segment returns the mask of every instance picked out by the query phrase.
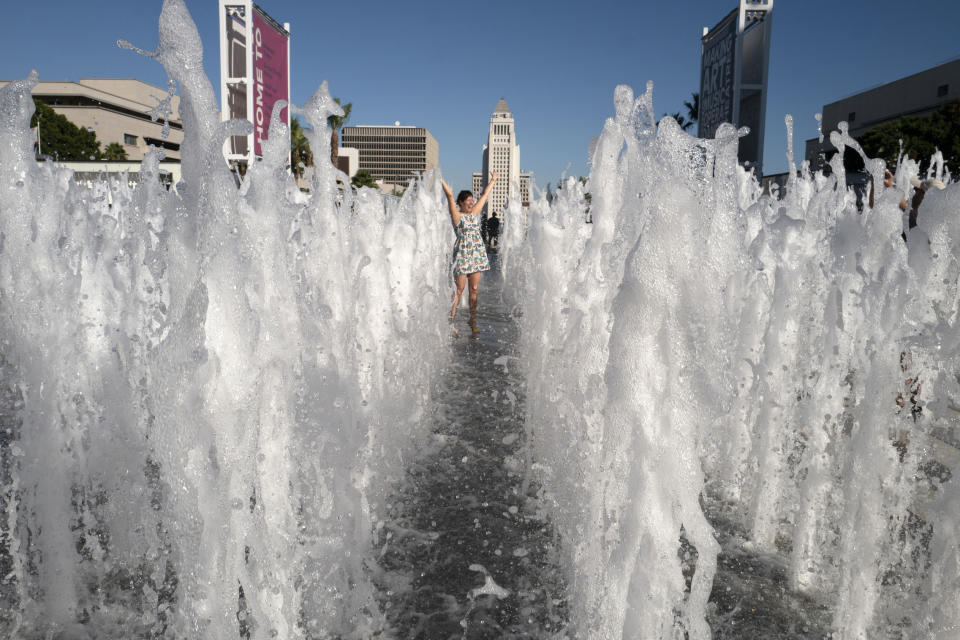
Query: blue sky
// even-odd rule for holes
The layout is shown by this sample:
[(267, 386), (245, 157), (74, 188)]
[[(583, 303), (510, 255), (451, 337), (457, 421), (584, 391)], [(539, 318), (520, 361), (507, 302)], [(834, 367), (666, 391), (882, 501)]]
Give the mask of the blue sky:
[[(355, 105), (350, 124), (401, 124), (427, 127), (438, 140), (443, 171), (454, 189), (469, 188), (471, 172), (478, 170), (489, 118), (500, 96), (506, 99), (515, 117), (522, 169), (534, 171), (538, 186), (555, 183), (562, 174), (587, 175), (587, 146), (611, 114), (614, 86), (629, 83), (638, 94), (652, 79), (656, 113), (673, 113), (699, 88), (700, 33), (738, 5), (736, 0), (691, 0), (687, 2), (491, 0), (484, 3), (370, 0), (364, 3), (264, 0), (259, 4), (278, 21), (291, 23), (292, 102), (301, 106), (325, 79), (332, 93)], [(823, 105), (855, 92), (925, 69), (960, 55), (960, 1), (930, 0), (920, 11), (901, 1), (775, 0), (764, 163), (767, 174), (786, 170), (784, 114), (794, 115), (798, 155), (805, 139), (816, 136), (815, 115)], [(5, 2), (0, 80), (18, 79), (37, 69), (42, 81), (73, 80), (85, 77), (133, 77), (163, 87), (167, 76), (158, 63), (117, 47), (118, 38), (150, 51), (156, 46), (160, 0), (89, 0), (83, 3), (46, 0), (42, 15), (31, 2)], [(186, 0), (203, 41), (206, 73), (219, 92), (217, 0)]]

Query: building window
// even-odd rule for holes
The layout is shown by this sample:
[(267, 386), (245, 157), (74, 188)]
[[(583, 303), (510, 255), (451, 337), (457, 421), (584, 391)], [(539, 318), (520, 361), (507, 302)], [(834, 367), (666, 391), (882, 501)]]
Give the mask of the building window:
[(853, 112), (849, 112), (847, 122), (851, 122), (855, 121), (856, 117), (856, 113), (854, 110)]
[(130, 134), (124, 133), (124, 145), (131, 146), (137, 146), (137, 136)]
[(944, 84), (937, 87), (937, 97), (943, 97), (947, 96), (949, 89), (949, 84)]

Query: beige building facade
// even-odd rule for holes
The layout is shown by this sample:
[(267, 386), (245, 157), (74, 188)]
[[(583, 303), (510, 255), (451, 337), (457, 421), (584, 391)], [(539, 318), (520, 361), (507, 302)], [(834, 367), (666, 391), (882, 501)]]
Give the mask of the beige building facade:
[[(528, 208), (530, 204), (530, 184), (532, 177), (532, 172), (525, 172), (521, 171), (519, 175), (519, 190), (521, 205)], [(477, 172), (472, 173), (472, 190), (475, 199), (478, 199), (484, 187), (483, 173)]]
[(524, 207), (530, 207), (530, 184), (532, 177), (532, 172), (525, 172), (521, 171), (519, 183), (520, 197), (521, 205)]
[[(120, 143), (130, 161), (141, 161), (151, 146), (162, 148), (168, 161), (179, 161), (183, 136), (182, 123), (179, 116), (179, 96), (175, 95), (170, 98), (171, 111), (168, 137), (163, 136), (164, 120), (152, 121), (151, 113), (160, 102), (168, 98), (167, 90), (133, 79), (99, 79), (82, 79), (75, 82), (38, 82), (31, 92), (34, 97), (49, 106), (77, 126), (94, 132), (103, 150), (111, 143)], [(8, 83), (0, 80), (0, 87)]]
[[(142, 165), (141, 161), (56, 161), (53, 166), (60, 168), (68, 169), (74, 171), (74, 181), (91, 187), (94, 183), (106, 180), (124, 181), (132, 188), (141, 181), (142, 177), (141, 171)], [(181, 180), (181, 165), (179, 161), (161, 161), (158, 168), (160, 173), (157, 177), (162, 185), (169, 189), (176, 191), (176, 186)], [(37, 160), (38, 167), (42, 165), (45, 161)]]
[(392, 126), (348, 126), (343, 128), (341, 135), (341, 148), (349, 148), (356, 149), (358, 154), (358, 170), (367, 170), (374, 179), (382, 183), (405, 187), (411, 179), (439, 163), (439, 149), (437, 141), (426, 128), (396, 125)]

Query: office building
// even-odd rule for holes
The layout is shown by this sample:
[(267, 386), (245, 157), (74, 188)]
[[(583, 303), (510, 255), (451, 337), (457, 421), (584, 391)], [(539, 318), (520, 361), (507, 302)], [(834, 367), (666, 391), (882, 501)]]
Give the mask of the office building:
[(530, 203), (530, 183), (532, 176), (532, 172), (525, 172), (521, 171), (520, 176), (519, 184), (521, 205), (524, 207), (529, 207)]
[[(183, 132), (178, 110), (180, 97), (175, 95), (170, 98), (171, 109), (168, 138), (163, 136), (164, 120), (152, 120), (151, 113), (161, 101), (168, 98), (167, 90), (133, 79), (109, 79), (97, 78), (60, 82), (38, 82), (32, 89), (33, 97), (49, 106), (76, 126), (94, 132), (103, 150), (111, 143), (119, 143), (126, 153), (128, 161), (141, 161), (151, 146), (162, 148), (168, 161), (179, 161)], [(0, 82), (1, 87), (8, 82)]]
[(960, 57), (923, 71), (852, 95), (824, 106), (822, 113), (821, 129), (824, 136), (822, 144), (817, 137), (806, 141), (805, 156), (813, 170), (821, 169), (825, 159), (834, 153), (835, 149), (829, 141), (829, 133), (836, 130), (841, 121), (847, 121), (850, 135), (856, 139), (877, 125), (907, 116), (920, 116), (929, 115), (945, 104), (960, 98)]
[(406, 186), (410, 179), (436, 165), (439, 160), (438, 143), (427, 129), (413, 126), (401, 126), (397, 123), (392, 126), (348, 126), (343, 128), (341, 138), (341, 148), (352, 148), (358, 151), (358, 169), (368, 171), (374, 179), (384, 184)]

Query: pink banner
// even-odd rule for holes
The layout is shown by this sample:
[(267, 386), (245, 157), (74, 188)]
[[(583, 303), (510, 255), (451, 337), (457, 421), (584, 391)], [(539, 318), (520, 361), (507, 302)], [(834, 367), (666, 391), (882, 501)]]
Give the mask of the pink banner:
[[(268, 138), (271, 114), (276, 100), (285, 100), (289, 103), (288, 86), (288, 37), (262, 16), (259, 11), (253, 10), (253, 94), (254, 154), (262, 157), (262, 142)], [(285, 123), (288, 119), (288, 109), (284, 108), (280, 114)]]

